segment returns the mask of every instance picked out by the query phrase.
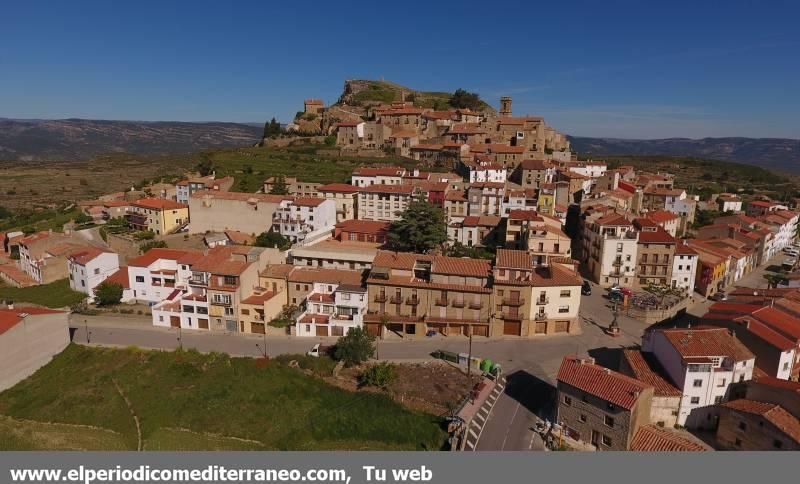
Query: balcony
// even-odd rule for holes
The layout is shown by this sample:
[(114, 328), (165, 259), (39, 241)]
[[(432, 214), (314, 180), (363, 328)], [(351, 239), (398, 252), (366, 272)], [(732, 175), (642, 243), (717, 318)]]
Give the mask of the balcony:
[(523, 315), (519, 313), (516, 313), (505, 312), (501, 313), (501, 318), (505, 320), (512, 321), (522, 321), (523, 319)]
[(524, 305), (525, 301), (524, 298), (514, 297), (510, 297), (512, 298), (503, 298), (502, 300), (502, 304), (508, 306), (520, 306)]
[(384, 303), (387, 301), (387, 297), (386, 294), (381, 293), (376, 295), (374, 301), (380, 303)]
[(403, 300), (401, 296), (396, 295), (392, 295), (390, 299), (390, 303), (395, 304), (401, 304)]
[(437, 298), (435, 301), (435, 305), (438, 306), (447, 307), (448, 305), (448, 303), (447, 298)]
[(536, 305), (544, 305), (549, 304), (549, 297), (543, 297), (545, 298), (540, 297), (536, 299)]
[(418, 297), (414, 296), (406, 299), (406, 304), (409, 305), (419, 305), (420, 303), (420, 301)]
[(194, 285), (205, 286), (209, 283), (208, 282), (205, 278), (199, 278), (191, 277), (189, 280), (189, 284)]
[(479, 310), (483, 308), (483, 303), (480, 301), (474, 301), (469, 303), (469, 308), (475, 310)]
[(621, 260), (615, 260), (612, 262), (612, 266), (617, 267), (621, 267), (623, 263)]
[(232, 300), (230, 299), (217, 298), (212, 298), (211, 303), (211, 304), (216, 305), (230, 306), (232, 304)]
[(466, 305), (464, 300), (454, 300), (451, 302), (452, 306), (452, 307), (459, 308), (464, 308), (465, 306)]
[(536, 313), (534, 317), (534, 320), (537, 321), (544, 321), (548, 319), (547, 314), (543, 313)]

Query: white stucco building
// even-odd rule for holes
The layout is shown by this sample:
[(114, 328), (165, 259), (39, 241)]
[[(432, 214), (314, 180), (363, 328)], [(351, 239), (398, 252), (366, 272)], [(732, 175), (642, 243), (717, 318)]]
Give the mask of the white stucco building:
[(686, 329), (682, 328), (655, 330), (645, 333), (642, 342), (642, 351), (653, 354), (663, 368), (669, 379), (682, 393), (677, 423), (689, 427), (698, 427), (706, 424), (704, 408), (727, 401), (730, 384), (751, 380), (755, 363), (755, 357), (727, 328), (699, 327)]
[(616, 213), (612, 213), (595, 221), (585, 228), (584, 233), (583, 259), (594, 281), (604, 287), (616, 284), (626, 286), (634, 284), (638, 249), (638, 233), (631, 222), (621, 215)]
[(273, 230), (288, 238), (294, 243), (319, 239), (332, 232), (337, 221), (336, 214), (336, 202), (330, 199), (303, 197), (290, 200), (283, 200), (273, 216)]
[(86, 247), (71, 253), (67, 258), (67, 264), (70, 288), (76, 291), (87, 294), (90, 299), (94, 299), (94, 289), (107, 278), (119, 270), (119, 259), (118, 254), (105, 250), (93, 247)]
[(367, 298), (367, 289), (359, 285), (336, 284), (315, 282), (312, 293), (308, 295), (304, 304), (305, 309), (297, 319), (296, 336), (343, 336), (352, 328), (361, 327), (368, 303)]
[(672, 270), (671, 287), (681, 289), (685, 289), (691, 293), (694, 289), (694, 284), (697, 271), (699, 255), (682, 240), (678, 240), (676, 245), (675, 254), (672, 261), (673, 265)]

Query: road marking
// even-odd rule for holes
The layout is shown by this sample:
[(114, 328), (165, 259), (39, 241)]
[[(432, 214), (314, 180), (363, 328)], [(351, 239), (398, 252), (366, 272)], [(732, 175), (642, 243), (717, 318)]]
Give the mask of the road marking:
[(505, 450), (505, 445), (509, 434), (512, 427), (513, 427), (513, 423), (519, 410), (521, 406), (522, 405), (518, 402), (514, 413), (509, 423), (503, 442), (502, 442), (500, 450)]

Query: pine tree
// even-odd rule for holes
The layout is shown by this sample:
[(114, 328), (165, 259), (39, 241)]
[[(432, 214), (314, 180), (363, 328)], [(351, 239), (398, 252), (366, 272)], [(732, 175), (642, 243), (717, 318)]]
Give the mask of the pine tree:
[(269, 193), (279, 195), (288, 195), (288, 187), (286, 183), (285, 175), (278, 175), (275, 179)]

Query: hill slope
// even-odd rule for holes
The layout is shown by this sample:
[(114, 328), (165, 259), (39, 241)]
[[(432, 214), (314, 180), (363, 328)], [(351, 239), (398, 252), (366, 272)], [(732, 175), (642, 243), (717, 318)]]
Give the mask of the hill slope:
[[(428, 108), (446, 109), (452, 92), (420, 91), (388, 81), (362, 80), (346, 80), (342, 95), (336, 104), (359, 105), (365, 105), (387, 103), (401, 100), (404, 93), (406, 101), (413, 101), (416, 106)], [(495, 109), (484, 101), (481, 101), (480, 111), (491, 114), (495, 114)]]
[(734, 161), (750, 164), (773, 170), (795, 173), (800, 173), (800, 140), (777, 138), (745, 138), (741, 137), (692, 139), (679, 138), (644, 140), (605, 138), (570, 137), (572, 148), (576, 152), (593, 156), (622, 155), (650, 155), (683, 156)]
[(234, 147), (253, 144), (259, 140), (263, 131), (262, 127), (243, 124), (215, 122), (206, 123), (117, 121), (73, 119), (57, 120), (20, 120), (0, 119), (0, 160), (84, 160), (104, 153), (123, 152), (142, 154), (183, 153), (212, 148)]

